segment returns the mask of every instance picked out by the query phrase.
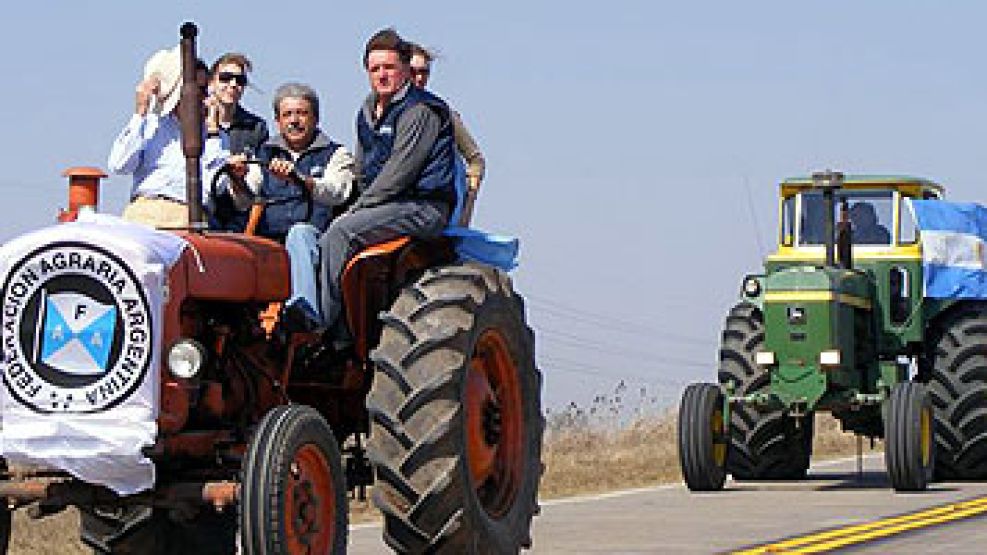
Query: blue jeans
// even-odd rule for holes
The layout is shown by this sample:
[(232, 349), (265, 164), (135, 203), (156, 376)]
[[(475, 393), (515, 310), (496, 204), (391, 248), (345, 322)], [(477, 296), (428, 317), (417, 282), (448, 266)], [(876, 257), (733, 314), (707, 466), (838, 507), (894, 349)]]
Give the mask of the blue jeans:
[(318, 297), (316, 274), (319, 258), (319, 248), (318, 241), (320, 233), (319, 229), (309, 223), (295, 223), (289, 230), (286, 236), (285, 245), (289, 257), (291, 281), (291, 296), (286, 304), (290, 305), (294, 303), (303, 302), (307, 305), (302, 307), (316, 322), (322, 322), (322, 318), (319, 312), (320, 305)]

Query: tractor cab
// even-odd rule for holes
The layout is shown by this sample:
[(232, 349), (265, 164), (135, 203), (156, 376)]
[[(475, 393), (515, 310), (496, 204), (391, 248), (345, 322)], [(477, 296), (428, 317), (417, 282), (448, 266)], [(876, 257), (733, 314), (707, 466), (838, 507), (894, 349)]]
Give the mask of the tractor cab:
[[(853, 230), (852, 239), (854, 258), (863, 260), (897, 254), (909, 256), (917, 243), (915, 219), (907, 203), (907, 199), (937, 199), (943, 197), (943, 187), (926, 179), (904, 176), (851, 176), (844, 177), (839, 191), (835, 192), (833, 221), (839, 221), (841, 210), (846, 209)], [(784, 264), (790, 261), (803, 262), (823, 258), (825, 243), (825, 205), (823, 191), (814, 186), (811, 178), (789, 178), (780, 184), (780, 227), (778, 251), (768, 258), (768, 264)]]

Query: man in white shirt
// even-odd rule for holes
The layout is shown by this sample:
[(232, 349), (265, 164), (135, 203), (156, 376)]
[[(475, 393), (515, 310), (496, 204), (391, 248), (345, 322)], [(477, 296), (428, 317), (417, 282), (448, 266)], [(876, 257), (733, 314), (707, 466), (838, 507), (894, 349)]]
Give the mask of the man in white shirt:
[[(134, 176), (131, 200), (122, 213), (124, 219), (163, 228), (183, 228), (189, 225), (186, 195), (185, 160), (181, 144), (181, 132), (178, 107), (181, 87), (181, 62), (178, 47), (172, 49), (157, 51), (145, 64), (144, 77), (137, 87), (134, 114), (113, 144), (108, 160), (108, 166), (111, 173)], [(206, 123), (208, 134), (201, 159), (204, 183), (208, 183), (211, 176), (225, 164), (229, 154), (219, 133), (218, 110), (209, 109)], [(208, 81), (205, 65), (200, 63), (200, 80), (204, 88)]]

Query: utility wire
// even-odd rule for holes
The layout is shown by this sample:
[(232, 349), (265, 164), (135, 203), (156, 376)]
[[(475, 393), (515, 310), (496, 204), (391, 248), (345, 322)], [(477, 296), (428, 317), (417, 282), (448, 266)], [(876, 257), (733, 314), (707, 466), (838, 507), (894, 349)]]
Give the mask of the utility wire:
[(604, 370), (582, 362), (555, 356), (542, 356), (540, 366), (553, 370), (590, 375), (612, 379), (626, 379), (630, 378), (672, 387), (682, 387), (689, 382), (675, 379), (624, 371), (617, 372)]
[(607, 331), (616, 331), (653, 339), (657, 336), (663, 336), (680, 342), (708, 346), (710, 341), (695, 337), (661, 330), (649, 325), (630, 321), (567, 306), (563, 303), (528, 294), (528, 298), (544, 312), (569, 319), (598, 326), (604, 325)]
[(544, 336), (547, 341), (569, 346), (579, 349), (601, 354), (618, 356), (633, 359), (637, 361), (641, 360), (670, 362), (676, 364), (693, 365), (700, 364), (694, 360), (687, 360), (653, 352), (625, 348), (591, 340), (587, 340), (575, 335), (540, 328), (536, 330), (538, 337)]

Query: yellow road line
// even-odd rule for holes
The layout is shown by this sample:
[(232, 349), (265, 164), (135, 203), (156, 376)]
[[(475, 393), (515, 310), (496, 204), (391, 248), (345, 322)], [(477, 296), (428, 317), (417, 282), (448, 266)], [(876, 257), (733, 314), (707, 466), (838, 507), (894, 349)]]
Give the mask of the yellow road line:
[(820, 553), (886, 537), (912, 530), (967, 518), (987, 512), (987, 497), (981, 497), (972, 500), (944, 505), (908, 514), (806, 535), (735, 552), (735, 555), (748, 555), (770, 553)]

